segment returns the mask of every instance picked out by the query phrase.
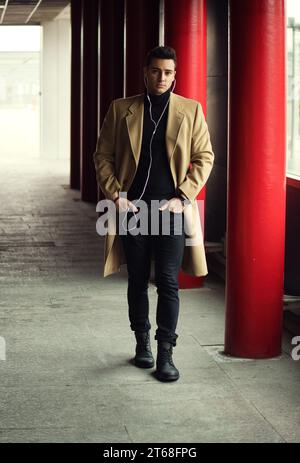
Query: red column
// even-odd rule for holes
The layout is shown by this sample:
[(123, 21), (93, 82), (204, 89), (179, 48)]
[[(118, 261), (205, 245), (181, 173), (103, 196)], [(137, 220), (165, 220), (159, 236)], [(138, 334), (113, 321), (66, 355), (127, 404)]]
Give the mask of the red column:
[(126, 39), (125, 48), (126, 67), (125, 80), (125, 95), (129, 96), (144, 92), (143, 70), (144, 59), (147, 52), (154, 47), (159, 45), (159, 0), (125, 0), (125, 35)]
[(285, 83), (285, 29), (284, 0), (230, 0), (230, 96), (229, 129), (228, 196), (227, 220), (226, 317), (225, 352), (233, 356), (253, 358), (266, 358), (279, 355), (281, 350), (284, 260), (285, 208), (285, 157), (286, 139), (285, 110), (286, 106)]
[[(204, 114), (206, 114), (206, 79), (207, 45), (206, 31), (207, 25), (206, 4), (206, 0), (165, 0), (164, 13), (165, 45), (173, 47), (176, 52), (178, 60), (176, 78), (176, 86), (174, 92), (189, 98), (195, 99), (200, 102), (203, 108)], [(203, 277), (195, 277), (180, 272), (179, 279), (179, 284), (180, 288), (188, 288), (199, 287), (203, 285)], [(204, 214), (205, 186), (197, 196), (197, 200), (201, 200), (199, 211), (203, 232), (204, 230)]]
[(104, 118), (112, 99), (123, 97), (124, 75), (124, 0), (100, 0), (100, 44), (99, 83), (100, 105), (98, 130), (100, 130)]
[(98, 129), (98, 31), (99, 9), (99, 0), (90, 0), (88, 1), (82, 1), (82, 38), (81, 77), (82, 85), (81, 114), (82, 118), (81, 123), (81, 199), (84, 201), (97, 202), (97, 185), (93, 155), (97, 141)]
[[(107, 112), (109, 105), (113, 99), (124, 97), (124, 0), (100, 0), (100, 52), (98, 58), (98, 72), (99, 76), (98, 83), (99, 87), (98, 110), (98, 133), (99, 133), (105, 116)], [(104, 195), (99, 187), (98, 190), (98, 201), (104, 198)]]
[(81, 0), (72, 0), (71, 3), (71, 117), (71, 128), (70, 139), (71, 145), (70, 168), (70, 187), (76, 189), (80, 189), (80, 116), (81, 112), (80, 103), (81, 86), (80, 71), (80, 60), (81, 26), (81, 13), (82, 11)]

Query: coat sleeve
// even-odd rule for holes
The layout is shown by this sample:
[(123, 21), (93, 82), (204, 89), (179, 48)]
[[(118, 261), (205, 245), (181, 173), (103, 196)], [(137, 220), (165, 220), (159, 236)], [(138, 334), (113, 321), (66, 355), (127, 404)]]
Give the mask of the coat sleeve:
[(115, 174), (115, 134), (116, 120), (115, 101), (113, 100), (110, 105), (107, 113), (104, 119), (97, 142), (96, 150), (93, 155), (95, 165), (97, 182), (103, 193), (107, 199), (112, 199), (115, 192), (120, 190), (120, 185)]
[(191, 165), (183, 183), (178, 186), (179, 191), (183, 193), (189, 200), (193, 201), (197, 196), (205, 184), (211, 172), (214, 160), (214, 155), (211, 144), (210, 137), (206, 121), (203, 112), (201, 104), (197, 103), (192, 135), (191, 146), (191, 156), (190, 161)]

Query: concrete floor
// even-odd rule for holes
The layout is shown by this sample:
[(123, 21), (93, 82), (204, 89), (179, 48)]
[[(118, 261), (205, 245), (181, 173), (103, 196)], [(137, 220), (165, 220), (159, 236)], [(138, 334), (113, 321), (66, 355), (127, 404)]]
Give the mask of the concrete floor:
[[(178, 326), (178, 344), (174, 351), (174, 361), (182, 376), (176, 383), (162, 383), (156, 380), (152, 370), (138, 369), (130, 362), (134, 355), (135, 340), (128, 323), (126, 293), (126, 269), (105, 279), (101, 277), (103, 241), (95, 232), (95, 206), (80, 202), (80, 192), (68, 189), (68, 163), (11, 157), (0, 161), (1, 202), (0, 333), (2, 339), (2, 359), (0, 363), (0, 442), (151, 442), (155, 443), (224, 442), (300, 442), (300, 363), (291, 359), (289, 353), (292, 347), (288, 333), (284, 333), (282, 357), (257, 361), (228, 358), (222, 356), (224, 333), (224, 283), (210, 275), (202, 289), (180, 290), (181, 308)], [(150, 293), (153, 352), (156, 356), (156, 343), (154, 339), (156, 290), (151, 284)]]

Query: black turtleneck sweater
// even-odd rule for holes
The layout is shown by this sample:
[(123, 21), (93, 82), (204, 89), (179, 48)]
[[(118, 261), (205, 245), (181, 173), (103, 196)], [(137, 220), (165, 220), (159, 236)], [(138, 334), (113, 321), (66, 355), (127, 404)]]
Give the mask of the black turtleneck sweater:
[[(175, 189), (166, 149), (165, 138), (168, 114), (169, 107), (169, 103), (160, 121), (157, 129), (152, 141), (152, 162), (148, 182), (144, 193), (141, 199), (145, 201), (149, 204), (151, 200), (171, 199), (175, 194)], [(150, 118), (150, 105), (145, 91), (144, 102), (144, 118), (142, 140), (141, 151), (137, 170), (132, 184), (127, 194), (127, 198), (132, 201), (140, 198), (146, 182), (150, 162), (150, 141), (154, 128), (154, 124)], [(160, 95), (149, 94), (152, 104), (152, 118), (157, 122), (161, 115), (170, 96), (170, 90), (168, 90)]]

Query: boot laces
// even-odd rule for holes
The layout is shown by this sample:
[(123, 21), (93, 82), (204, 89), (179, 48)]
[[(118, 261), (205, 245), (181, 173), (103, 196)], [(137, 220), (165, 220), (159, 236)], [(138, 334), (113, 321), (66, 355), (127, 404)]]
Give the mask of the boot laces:
[(167, 361), (170, 365), (174, 366), (173, 360), (172, 357), (172, 346), (169, 347), (171, 348), (165, 349), (167, 348), (162, 348), (162, 356), (163, 360)]
[(137, 338), (137, 350), (140, 351), (146, 350), (150, 352), (151, 352), (150, 339), (150, 334), (149, 332), (145, 332)]

